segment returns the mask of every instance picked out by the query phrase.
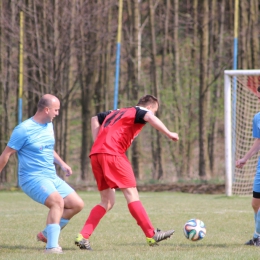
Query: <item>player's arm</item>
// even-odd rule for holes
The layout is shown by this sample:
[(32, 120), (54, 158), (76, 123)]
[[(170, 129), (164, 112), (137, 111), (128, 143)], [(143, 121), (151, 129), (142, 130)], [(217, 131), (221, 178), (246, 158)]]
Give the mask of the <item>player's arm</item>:
[(150, 123), (150, 125), (159, 131), (164, 134), (169, 138), (174, 141), (178, 141), (179, 139), (178, 134), (174, 132), (169, 131), (168, 129), (160, 119), (156, 117), (153, 113), (148, 111), (145, 115), (144, 118), (145, 121), (149, 123)]
[(249, 159), (257, 153), (260, 149), (260, 139), (258, 138), (257, 137), (254, 141), (254, 142), (250, 149), (245, 155), (244, 157), (236, 161), (236, 167), (238, 168), (242, 168), (244, 166), (248, 159)]
[(95, 116), (94, 115), (91, 119), (91, 128), (93, 141), (95, 142), (96, 139), (98, 135), (100, 128), (107, 116), (108, 115), (113, 111), (111, 110), (108, 111), (99, 113)]
[(99, 119), (98, 121), (98, 116), (95, 116), (91, 118), (91, 128), (93, 141), (95, 141), (99, 132), (100, 126)]
[(54, 163), (58, 164), (65, 173), (66, 171), (66, 176), (70, 176), (72, 174), (72, 170), (70, 166), (65, 163), (55, 151), (54, 152)]
[(16, 150), (11, 148), (8, 146), (6, 146), (0, 157), (0, 174), (7, 163), (11, 155), (15, 153), (16, 151)]

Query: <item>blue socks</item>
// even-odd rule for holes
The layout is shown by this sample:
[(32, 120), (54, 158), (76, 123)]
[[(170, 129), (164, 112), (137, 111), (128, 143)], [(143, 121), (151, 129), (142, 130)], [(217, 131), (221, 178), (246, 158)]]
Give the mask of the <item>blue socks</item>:
[(68, 224), (69, 220), (67, 219), (61, 218), (60, 221), (59, 225), (60, 225), (61, 230)]
[[(69, 220), (70, 219), (61, 218), (60, 221), (60, 228), (61, 230), (68, 224)], [(42, 230), (43, 235), (47, 238), (47, 227), (48, 227), (47, 225), (43, 231)]]
[(252, 237), (256, 238), (260, 236), (260, 212), (259, 209), (256, 215), (255, 213), (255, 229), (254, 236)]
[[(67, 219), (61, 218), (59, 225), (60, 225), (60, 229), (62, 229), (68, 224), (69, 220)], [(43, 235), (47, 238), (47, 225), (43, 231), (42, 230)]]
[(46, 228), (45, 228), (47, 232), (47, 242), (46, 249), (55, 248), (59, 246), (58, 243), (61, 227), (57, 224), (48, 224)]

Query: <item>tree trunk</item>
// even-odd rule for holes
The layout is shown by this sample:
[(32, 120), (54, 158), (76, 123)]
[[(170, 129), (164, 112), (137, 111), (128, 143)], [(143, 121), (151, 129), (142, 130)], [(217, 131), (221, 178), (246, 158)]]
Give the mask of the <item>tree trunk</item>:
[(63, 109), (64, 109), (64, 138), (63, 155), (63, 159), (69, 166), (70, 164), (70, 150), (69, 152), (71, 134), (70, 130), (71, 112), (71, 105), (70, 94), (72, 91), (76, 81), (75, 76), (76, 53), (75, 42), (75, 38), (76, 12), (76, 8), (77, 0), (72, 0), (71, 7), (71, 17), (69, 41), (70, 46), (69, 49), (70, 53), (69, 58), (69, 66), (68, 71), (69, 69), (68, 86), (67, 84), (68, 88), (66, 91), (65, 102)]
[[(110, 104), (109, 101), (112, 100), (111, 90), (112, 80), (110, 76), (112, 68), (111, 63), (111, 55), (112, 37), (111, 37), (107, 39), (107, 43), (105, 46), (105, 65), (104, 63), (105, 77), (104, 89), (105, 95), (105, 106), (104, 111), (106, 111), (113, 107), (112, 102), (110, 106)], [(109, 8), (108, 11), (108, 18), (106, 26), (108, 34), (111, 35), (112, 31), (111, 28), (112, 12), (112, 8)], [(110, 5), (110, 1), (112, 0), (107, 0), (108, 4), (109, 7)]]
[[(151, 49), (151, 80), (153, 88), (153, 93), (160, 101), (160, 97), (158, 83), (157, 75), (156, 54), (156, 40), (155, 29), (154, 10), (153, 1), (149, 0), (149, 10), (150, 26), (151, 40), (152, 44)], [(161, 133), (158, 132), (160, 131), (156, 131), (155, 134), (155, 139), (156, 141), (153, 147), (153, 153), (152, 151), (153, 156), (154, 168), (154, 175), (158, 180), (162, 178), (163, 176), (162, 154), (161, 146)], [(158, 111), (156, 116), (160, 117), (160, 112)]]
[[(88, 110), (89, 94), (88, 87), (89, 87), (86, 75), (87, 75), (87, 61), (86, 54), (87, 52), (85, 48), (84, 42), (85, 36), (84, 31), (85, 31), (83, 23), (81, 23), (80, 26), (80, 45), (81, 49), (80, 52), (80, 56), (78, 53), (78, 67), (81, 68), (81, 71), (79, 79), (80, 79), (81, 93), (81, 116), (82, 120), (81, 141), (81, 154), (80, 158), (81, 170), (81, 180), (85, 180), (87, 176), (87, 171), (86, 167), (87, 161), (87, 152), (88, 154), (87, 146), (88, 134), (90, 134), (89, 130), (88, 125), (91, 122), (88, 122), (88, 116), (89, 112)], [(81, 16), (84, 12), (83, 8), (84, 4), (84, 0), (80, 0), (80, 6), (82, 9), (82, 11)]]
[(183, 108), (184, 102), (183, 97), (185, 96), (183, 87), (181, 87), (180, 74), (180, 57), (179, 34), (179, 0), (174, 0), (174, 10), (173, 33), (173, 96), (174, 101), (175, 99), (176, 110), (175, 108), (176, 113), (175, 118), (175, 126), (176, 132), (180, 134), (180, 139), (177, 143), (177, 149), (182, 159), (182, 163), (178, 166), (177, 177), (179, 178), (183, 177), (183, 175), (187, 170), (187, 165), (188, 164), (184, 163), (186, 157), (184, 145), (186, 141), (186, 135), (181, 133), (185, 131), (183, 128), (185, 123), (183, 122), (186, 110)]
[(246, 1), (240, 1), (240, 10), (241, 8), (240, 15), (241, 18), (240, 23), (240, 29), (241, 31), (239, 37), (240, 41), (240, 56), (239, 54), (240, 60), (240, 65), (241, 69), (248, 69), (248, 55), (247, 51), (248, 51), (247, 47), (247, 43), (249, 39), (248, 36), (249, 25), (248, 18), (248, 2)]
[(199, 154), (199, 175), (202, 180), (206, 180), (209, 169), (209, 162), (207, 150), (208, 145), (207, 144), (207, 132), (208, 112), (207, 107), (208, 109), (208, 92), (207, 85), (208, 79), (207, 81), (208, 69), (208, 57), (209, 35), (209, 29), (208, 25), (209, 21), (209, 5), (208, 0), (203, 0), (202, 13), (203, 13), (200, 31), (201, 38), (200, 53), (200, 80), (199, 103), (199, 149), (200, 147)]
[(166, 0), (165, 15), (164, 28), (164, 32), (163, 51), (162, 58), (161, 75), (162, 75), (161, 78), (162, 85), (165, 86), (166, 84), (165, 74), (166, 68), (166, 58), (168, 53), (167, 49), (169, 44), (168, 45), (169, 39), (168, 41), (169, 35), (169, 21), (170, 11), (171, 7), (170, 0)]
[[(220, 59), (223, 52), (223, 35), (225, 16), (224, 12), (225, 10), (225, 0), (222, 0), (218, 8), (217, 2), (218, 1), (214, 0), (212, 4), (211, 15), (213, 23), (212, 25), (210, 49), (210, 60), (212, 60), (210, 70), (211, 70), (210, 74), (213, 75), (212, 80), (213, 81), (211, 93), (211, 102), (210, 106), (209, 111), (213, 111), (210, 114), (208, 140), (208, 149), (210, 164), (211, 178), (215, 175), (216, 166), (215, 164), (215, 160), (217, 136), (217, 132), (219, 127), (217, 115), (216, 111), (218, 110), (221, 90), (220, 86), (222, 81), (221, 79), (218, 79), (219, 75), (219, 70), (218, 72), (215, 68), (216, 63), (218, 68), (221, 66)], [(219, 20), (216, 18), (220, 16)]]
[(251, 25), (252, 39), (251, 43), (252, 55), (252, 64), (250, 68), (254, 69), (258, 69), (260, 64), (259, 57), (259, 33), (258, 29), (259, 27), (258, 19), (259, 15), (259, 10), (258, 5), (259, 7), (259, 1), (257, 0), (250, 0), (250, 15)]
[[(128, 100), (131, 100), (131, 107), (133, 104), (132, 102), (137, 102), (139, 90), (138, 77), (138, 44), (139, 22), (139, 5), (138, 0), (134, 0), (134, 2), (130, 1), (127, 2), (127, 7), (129, 20), (128, 25), (129, 25), (128, 29), (129, 33), (129, 52), (127, 61), (128, 69), (128, 84), (127, 84), (129, 91), (127, 91), (129, 96)], [(140, 139), (136, 138), (133, 142), (131, 147), (131, 160), (133, 169), (136, 179), (140, 179)], [(128, 156), (130, 155), (129, 152)]]
[[(61, 9), (59, 5), (59, 0), (54, 0), (54, 35), (53, 33), (54, 39), (53, 43), (54, 49), (53, 47), (54, 57), (54, 72), (58, 72), (57, 73), (53, 78), (53, 94), (57, 96), (61, 101), (61, 108), (59, 112), (59, 117), (56, 118), (54, 123), (55, 143), (55, 150), (63, 160), (63, 144), (66, 140), (67, 139), (63, 140), (64, 124), (63, 125), (64, 116), (64, 112), (62, 108), (64, 105), (62, 98), (62, 93), (59, 88), (61, 85), (60, 78), (58, 74), (59, 73), (61, 73), (60, 68), (61, 67), (60, 60), (60, 54), (61, 50), (60, 45), (60, 33), (61, 33), (59, 29), (60, 21), (61, 16), (62, 18)], [(61, 170), (61, 168), (57, 166), (57, 175), (58, 175), (63, 178), (64, 174)]]

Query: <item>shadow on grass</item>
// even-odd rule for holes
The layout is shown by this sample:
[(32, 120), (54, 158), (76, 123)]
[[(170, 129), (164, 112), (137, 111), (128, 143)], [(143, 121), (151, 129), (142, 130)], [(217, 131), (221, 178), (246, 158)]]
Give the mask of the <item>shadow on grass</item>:
[[(165, 244), (161, 244), (157, 246), (149, 247), (148, 245), (148, 248), (154, 248), (171, 247), (180, 249), (181, 248), (186, 249), (191, 248), (233, 248), (233, 247), (235, 248), (243, 246), (245, 245), (236, 243), (232, 244), (204, 244), (206, 243), (200, 244), (195, 242), (191, 242), (191, 244), (171, 244), (169, 243)], [(125, 244), (118, 244), (121, 246), (131, 246), (135, 247), (140, 246), (140, 243), (133, 243), (129, 244), (123, 243)], [(248, 248), (248, 246), (244, 246), (247, 248)]]
[[(44, 250), (45, 248), (45, 246), (39, 247), (40, 246), (34, 247), (36, 246), (30, 247), (30, 246), (14, 245), (1, 245), (0, 243), (0, 249), (7, 249), (14, 250), (18, 249), (18, 250), (22, 249), (29, 250), (38, 250), (36, 251)], [(62, 250), (78, 251), (80, 250), (76, 247), (62, 247)]]

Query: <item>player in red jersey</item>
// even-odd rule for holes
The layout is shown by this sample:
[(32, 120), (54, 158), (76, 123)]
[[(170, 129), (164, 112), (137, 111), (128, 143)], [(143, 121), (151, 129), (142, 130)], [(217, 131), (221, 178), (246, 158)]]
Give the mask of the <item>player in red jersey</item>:
[(146, 95), (140, 99), (136, 106), (127, 108), (100, 113), (96, 116), (92, 117), (91, 122), (92, 134), (94, 141), (90, 154), (92, 168), (101, 197), (101, 202), (92, 209), (87, 220), (80, 233), (76, 238), (75, 243), (81, 249), (91, 250), (89, 238), (101, 219), (113, 206), (115, 202), (115, 189), (118, 188), (123, 192), (127, 202), (129, 211), (143, 231), (147, 239), (147, 243), (151, 246), (157, 245), (161, 241), (170, 237), (175, 230), (163, 231), (154, 228), (140, 200), (136, 186), (136, 181), (132, 167), (125, 154), (133, 140), (139, 133), (147, 122), (151, 124), (154, 128), (158, 130), (174, 141), (179, 139), (178, 134), (170, 131), (154, 114), (158, 109), (159, 105), (157, 98), (151, 95)]

